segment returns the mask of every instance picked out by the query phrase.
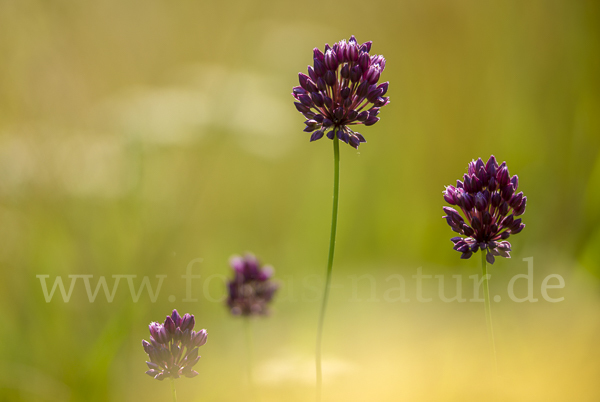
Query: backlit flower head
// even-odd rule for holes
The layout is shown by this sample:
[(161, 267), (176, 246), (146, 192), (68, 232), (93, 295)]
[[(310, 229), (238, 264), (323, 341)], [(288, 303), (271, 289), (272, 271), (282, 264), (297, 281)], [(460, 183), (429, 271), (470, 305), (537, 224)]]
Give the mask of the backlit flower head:
[(446, 214), (445, 218), (452, 229), (456, 232), (467, 237), (455, 237), (450, 240), (454, 243), (454, 249), (462, 253), (461, 258), (467, 259), (479, 250), (487, 253), (486, 258), (489, 263), (493, 264), (496, 256), (510, 258), (511, 245), (506, 239), (521, 232), (525, 226), (519, 216), (525, 212), (527, 198), (522, 192), (516, 193), (519, 181), (516, 175), (510, 177), (505, 161), (499, 166), (493, 154), (485, 165), (481, 158), (468, 164), (468, 173), (464, 175), (463, 181), (458, 180), (456, 186), (447, 186), (443, 194), (446, 202), (460, 208), (462, 215), (455, 209), (450, 207), (443, 207)]
[(231, 258), (230, 264), (234, 272), (234, 278), (228, 284), (228, 295), (227, 304), (232, 314), (245, 316), (258, 315), (266, 315), (268, 312), (268, 305), (272, 299), (277, 287), (270, 279), (274, 272), (272, 266), (267, 266), (261, 267), (259, 262), (253, 254), (247, 254), (243, 257), (235, 256)]
[(349, 126), (361, 124), (367, 126), (375, 124), (379, 119), (378, 115), (381, 108), (389, 103), (389, 97), (385, 97), (389, 83), (387, 82), (377, 85), (386, 62), (382, 55), (370, 55), (371, 41), (359, 45), (355, 37), (351, 36), (348, 42), (343, 40), (331, 46), (327, 44), (323, 52), (317, 48), (313, 49), (314, 65), (308, 67), (308, 75), (299, 73), (299, 86), (293, 88), (293, 95), (296, 100), (295, 106), (306, 118), (304, 131), (313, 133), (309, 141), (314, 141), (323, 137), (326, 130), (328, 138), (333, 139), (335, 135), (341, 140), (355, 148), (366, 141), (361, 134), (350, 129)]
[(183, 375), (190, 378), (199, 374), (191, 368), (199, 361), (198, 348), (207, 342), (207, 331), (203, 329), (197, 332), (194, 331), (195, 319), (193, 315), (185, 314), (182, 318), (177, 311), (173, 309), (172, 316), (167, 316), (163, 324), (154, 322), (149, 325), (150, 335), (150, 342), (143, 340), (142, 344), (150, 359), (147, 363), (149, 370), (145, 373), (159, 380), (169, 377), (178, 378)]

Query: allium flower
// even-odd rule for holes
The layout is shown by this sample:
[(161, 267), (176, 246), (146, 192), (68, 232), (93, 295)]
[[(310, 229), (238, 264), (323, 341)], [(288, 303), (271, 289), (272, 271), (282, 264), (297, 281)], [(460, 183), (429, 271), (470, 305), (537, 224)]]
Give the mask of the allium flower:
[(455, 237), (450, 240), (454, 243), (454, 249), (462, 253), (461, 258), (467, 259), (479, 250), (486, 253), (486, 260), (493, 265), (496, 256), (510, 258), (511, 245), (506, 239), (521, 232), (525, 226), (520, 218), (516, 218), (525, 212), (527, 198), (522, 192), (516, 193), (519, 178), (515, 175), (511, 178), (505, 161), (499, 167), (493, 154), (486, 164), (480, 158), (476, 161), (469, 162), (468, 173), (464, 175), (463, 181), (458, 180), (456, 186), (447, 186), (444, 192), (444, 198), (449, 204), (457, 206), (462, 210), (463, 215), (453, 208), (449, 207), (443, 207), (446, 214), (445, 218), (452, 229), (456, 232), (467, 237)]
[(247, 254), (243, 257), (235, 256), (231, 258), (230, 264), (234, 272), (234, 278), (228, 284), (228, 294), (227, 304), (232, 314), (245, 316), (258, 315), (264, 315), (268, 314), (268, 304), (272, 299), (274, 294), (277, 289), (277, 285), (270, 280), (274, 269), (270, 266), (261, 267), (259, 262), (253, 254)]
[(307, 118), (305, 132), (313, 132), (310, 141), (321, 139), (328, 129), (327, 137), (333, 139), (336, 134), (339, 139), (355, 148), (366, 141), (360, 133), (352, 131), (348, 126), (360, 124), (367, 126), (375, 124), (378, 120), (379, 109), (389, 103), (389, 97), (384, 97), (388, 89), (389, 82), (376, 85), (385, 67), (385, 58), (379, 55), (369, 55), (372, 41), (359, 45), (355, 37), (351, 36), (348, 42), (342, 40), (331, 47), (327, 44), (324, 52), (315, 47), (314, 52), (314, 67), (308, 66), (308, 75), (299, 73), (299, 86), (293, 88), (293, 95), (297, 101), (294, 106)]
[(185, 314), (182, 318), (177, 311), (173, 310), (172, 315), (166, 317), (164, 324), (153, 322), (149, 325), (150, 335), (150, 343), (143, 339), (142, 344), (150, 359), (147, 363), (149, 370), (145, 373), (160, 381), (167, 377), (178, 378), (183, 375), (190, 378), (199, 374), (191, 368), (199, 361), (198, 348), (207, 342), (207, 331), (203, 329), (197, 332), (193, 331), (195, 320), (193, 315)]

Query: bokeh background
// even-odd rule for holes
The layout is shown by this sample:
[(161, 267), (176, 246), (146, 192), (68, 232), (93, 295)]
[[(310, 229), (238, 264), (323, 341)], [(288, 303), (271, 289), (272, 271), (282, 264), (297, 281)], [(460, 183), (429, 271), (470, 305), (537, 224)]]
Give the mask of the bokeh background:
[[(195, 314), (198, 326), (210, 332), (195, 379), (177, 380), (179, 401), (249, 401), (243, 327), (218, 300), (224, 293), (222, 277), (229, 274), (228, 257), (250, 250), (274, 267), (281, 287), (270, 317), (253, 322), (256, 382), (261, 401), (308, 401), (314, 397), (313, 357), (319, 296), (326, 264), (331, 205), (332, 147), (327, 138), (311, 144), (289, 93), (312, 58), (312, 49), (356, 34), (359, 41), (373, 40), (373, 52), (388, 59), (382, 79), (390, 82), (391, 104), (382, 110), (380, 123), (362, 131), (369, 142), (358, 151), (343, 145), (339, 230), (331, 300), (324, 336), (324, 398), (330, 401), (600, 401), (600, 317), (600, 7), (597, 1), (407, 1), (340, 2), (107, 0), (97, 1), (0, 0), (0, 396), (1, 401), (164, 401), (170, 398), (169, 384), (147, 377), (141, 340), (148, 337), (147, 323), (162, 319), (174, 308)], [(453, 235), (443, 219), (441, 190), (463, 174), (470, 159), (492, 155), (507, 163), (528, 198), (525, 230), (513, 240), (513, 259), (501, 259), (492, 268), (491, 293), (503, 297), (493, 307), (498, 355), (498, 377), (491, 372), (482, 302), (445, 303), (437, 296), (437, 279), (425, 280), (424, 294), (433, 301), (417, 303), (414, 274), (445, 275), (447, 296), (455, 294), (452, 275), (463, 275), (463, 297), (472, 298), (472, 275), (480, 274), (479, 258), (461, 261), (448, 239)], [(143, 276), (167, 276), (154, 304), (145, 291), (135, 304), (123, 279), (111, 304), (101, 292), (92, 304), (79, 278), (68, 303), (57, 292), (47, 304), (37, 275), (48, 275), (49, 287), (58, 276), (93, 274), (92, 287), (101, 275), (136, 275), (136, 290)], [(533, 293), (539, 302), (516, 303), (507, 298), (507, 284), (514, 275), (527, 273), (525, 258), (534, 257)], [(549, 291), (551, 296), (565, 299), (552, 304), (541, 298), (540, 285), (548, 274), (561, 274), (566, 287)], [(189, 262), (197, 258), (193, 295), (199, 302), (183, 302), (186, 284), (181, 278)], [(389, 278), (396, 273), (405, 277), (407, 303), (385, 299), (397, 284)], [(515, 292), (521, 298), (527, 293), (526, 280), (518, 280)]]

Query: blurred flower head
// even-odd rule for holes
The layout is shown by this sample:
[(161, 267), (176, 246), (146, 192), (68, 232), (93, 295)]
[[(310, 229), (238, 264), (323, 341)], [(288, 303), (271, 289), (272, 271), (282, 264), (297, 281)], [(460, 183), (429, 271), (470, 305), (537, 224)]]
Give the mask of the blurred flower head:
[(230, 265), (234, 272), (234, 278), (228, 284), (228, 294), (227, 304), (232, 314), (245, 316), (260, 315), (264, 315), (268, 314), (268, 305), (272, 299), (277, 287), (270, 279), (274, 272), (272, 266), (267, 266), (261, 267), (259, 262), (255, 256), (251, 254), (247, 254), (243, 257), (235, 256), (230, 259)]
[(160, 381), (167, 377), (178, 378), (183, 375), (190, 378), (199, 374), (191, 368), (199, 361), (198, 348), (207, 342), (207, 331), (203, 329), (197, 332), (194, 331), (195, 319), (193, 315), (185, 314), (182, 318), (177, 311), (173, 309), (172, 316), (167, 316), (163, 324), (154, 322), (149, 325), (150, 335), (150, 342), (143, 340), (142, 344), (150, 359), (147, 363), (149, 370), (145, 373)]
[(313, 132), (310, 141), (314, 141), (323, 137), (326, 130), (328, 138), (333, 139), (335, 135), (341, 140), (355, 148), (366, 141), (361, 134), (350, 129), (349, 126), (362, 124), (368, 127), (379, 121), (379, 109), (389, 103), (389, 97), (385, 97), (389, 83), (387, 82), (377, 85), (386, 62), (383, 56), (369, 54), (371, 47), (371, 41), (359, 45), (355, 37), (351, 36), (348, 42), (343, 40), (330, 47), (328, 43), (323, 52), (317, 48), (313, 49), (314, 65), (308, 67), (308, 75), (299, 72), (299, 86), (293, 88), (293, 95), (296, 100), (295, 105), (298, 111), (307, 118), (305, 132)]
[(458, 180), (456, 186), (447, 186), (443, 194), (446, 202), (460, 208), (462, 215), (455, 209), (450, 207), (443, 207), (446, 214), (445, 218), (452, 230), (466, 237), (455, 237), (450, 240), (454, 243), (454, 249), (462, 253), (461, 258), (467, 259), (479, 250), (487, 253), (486, 258), (489, 263), (493, 264), (496, 256), (510, 258), (511, 245), (506, 239), (521, 232), (525, 226), (518, 217), (525, 212), (527, 198), (522, 192), (516, 193), (519, 181), (516, 175), (510, 177), (505, 161), (499, 166), (493, 154), (485, 165), (481, 158), (468, 164), (468, 173), (464, 175), (463, 181)]

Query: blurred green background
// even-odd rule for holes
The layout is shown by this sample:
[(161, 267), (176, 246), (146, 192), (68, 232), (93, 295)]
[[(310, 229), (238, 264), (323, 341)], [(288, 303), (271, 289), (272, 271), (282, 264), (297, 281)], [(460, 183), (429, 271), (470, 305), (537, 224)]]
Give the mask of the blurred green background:
[[(372, 52), (388, 59), (382, 79), (390, 82), (391, 104), (382, 110), (380, 123), (361, 131), (369, 141), (358, 150), (342, 145), (340, 216), (332, 295), (324, 336), (324, 398), (330, 401), (490, 401), (553, 401), (598, 401), (600, 308), (600, 3), (593, 1), (484, 1), (264, 2), (0, 0), (0, 320), (0, 401), (164, 401), (170, 398), (169, 385), (146, 376), (141, 338), (148, 338), (147, 323), (163, 319), (173, 308), (195, 314), (198, 328), (207, 328), (210, 341), (200, 350), (199, 377), (177, 381), (180, 402), (248, 400), (242, 326), (217, 299), (223, 295), (222, 275), (229, 275), (228, 257), (250, 250), (275, 268), (281, 287), (270, 317), (253, 322), (257, 385), (262, 401), (305, 401), (313, 399), (313, 357), (319, 296), (326, 264), (331, 205), (332, 147), (327, 138), (311, 144), (289, 93), (312, 58), (312, 48), (356, 35), (360, 42), (373, 40)], [(507, 163), (528, 198), (525, 230), (513, 240), (513, 259), (500, 259), (492, 268), (491, 292), (504, 298), (493, 305), (499, 370), (497, 379), (490, 372), (483, 303), (443, 303), (437, 296), (437, 280), (427, 280), (424, 292), (433, 302), (417, 303), (414, 275), (419, 266), (426, 275), (445, 275), (447, 296), (455, 293), (451, 275), (462, 275), (464, 297), (472, 297), (471, 275), (480, 274), (479, 258), (462, 262), (449, 241), (452, 233), (443, 219), (441, 190), (463, 175), (470, 159), (492, 155)], [(37, 275), (48, 275), (49, 287), (57, 276), (93, 274), (93, 288), (100, 276), (135, 275), (136, 290), (143, 276), (167, 276), (154, 304), (145, 291), (135, 304), (123, 279), (111, 304), (102, 293), (90, 304), (80, 278), (66, 304), (58, 291), (47, 304)], [(534, 303), (516, 303), (505, 297), (510, 277), (527, 272), (526, 257), (534, 257)], [(549, 304), (539, 291), (547, 274), (562, 274), (566, 286), (548, 293), (565, 301)], [(385, 301), (393, 273), (405, 277), (407, 302)], [(185, 270), (190, 260), (202, 258), (194, 267), (193, 295), (199, 302), (185, 302)], [(516, 292), (521, 298), (527, 291), (525, 281), (519, 280)], [(365, 273), (372, 279), (352, 280)]]

